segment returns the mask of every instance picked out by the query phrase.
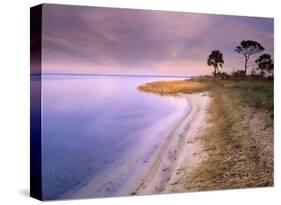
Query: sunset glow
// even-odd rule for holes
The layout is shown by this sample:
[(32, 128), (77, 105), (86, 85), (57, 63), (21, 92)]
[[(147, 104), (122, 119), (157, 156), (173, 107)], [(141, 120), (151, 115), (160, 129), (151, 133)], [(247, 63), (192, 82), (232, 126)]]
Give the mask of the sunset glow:
[[(89, 7), (80, 7), (57, 5), (44, 5), (43, 20), (43, 73), (87, 73), (120, 74), (177, 75), (192, 75), (211, 74), (212, 70), (206, 63), (207, 57), (211, 50), (218, 49), (224, 54), (225, 63), (222, 71), (231, 72), (243, 68), (243, 57), (234, 52), (234, 48), (243, 40), (255, 40), (261, 43), (265, 48), (267, 53), (273, 54), (273, 19), (269, 18), (244, 17), (176, 12), (124, 9)], [(250, 69), (253, 62), (258, 56), (253, 56), (249, 64)]]

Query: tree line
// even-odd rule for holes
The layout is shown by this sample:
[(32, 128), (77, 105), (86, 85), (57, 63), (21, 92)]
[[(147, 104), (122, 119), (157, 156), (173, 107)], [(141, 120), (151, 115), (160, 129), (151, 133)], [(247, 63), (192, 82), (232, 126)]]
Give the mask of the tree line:
[[(243, 40), (234, 50), (236, 53), (241, 54), (244, 58), (244, 70), (239, 70), (233, 73), (233, 76), (242, 76), (246, 77), (247, 76), (248, 64), (250, 57), (255, 54), (262, 53), (265, 49), (259, 42), (251, 40)], [(256, 66), (252, 71), (251, 75), (257, 75), (263, 78), (267, 75), (268, 76), (272, 76), (273, 78), (273, 74), (274, 64), (270, 54), (265, 53), (261, 55), (255, 60)], [(219, 50), (212, 50), (207, 60), (207, 66), (211, 66), (215, 69), (214, 70), (213, 74), (216, 79), (218, 73), (219, 74), (227, 75), (225, 72), (221, 73), (218, 68), (222, 68), (224, 63), (223, 55), (221, 51)]]

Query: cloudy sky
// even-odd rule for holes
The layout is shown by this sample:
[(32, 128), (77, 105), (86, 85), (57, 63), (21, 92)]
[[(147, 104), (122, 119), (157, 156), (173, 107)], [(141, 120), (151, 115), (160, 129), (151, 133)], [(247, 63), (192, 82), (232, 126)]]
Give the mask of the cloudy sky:
[[(224, 54), (225, 64), (222, 71), (231, 72), (243, 67), (244, 60), (242, 56), (234, 52), (234, 48), (243, 40), (255, 40), (261, 43), (265, 48), (265, 52), (273, 54), (273, 19), (267, 18), (244, 17), (174, 12), (108, 8), (53, 5), (43, 5), (43, 73), (76, 73), (131, 74), (172, 75), (192, 75), (211, 74), (213, 69), (207, 66), (206, 61), (211, 50), (218, 49)], [(253, 61), (258, 55), (251, 57), (250, 65), (253, 65)]]

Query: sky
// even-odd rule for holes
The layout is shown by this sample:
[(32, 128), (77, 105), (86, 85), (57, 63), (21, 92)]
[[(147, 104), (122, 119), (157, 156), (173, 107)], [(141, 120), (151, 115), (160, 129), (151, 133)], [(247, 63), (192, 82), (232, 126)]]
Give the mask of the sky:
[[(213, 68), (207, 66), (207, 58), (212, 50), (218, 49), (223, 53), (225, 63), (221, 71), (232, 72), (243, 68), (244, 60), (243, 56), (234, 52), (235, 47), (239, 45), (242, 40), (256, 40), (266, 48), (264, 52), (273, 55), (273, 18), (244, 17), (193, 13), (145, 10), (76, 6), (57, 5), (45, 4), (43, 10), (42, 40), (43, 44), (43, 73), (85, 73), (139, 75), (166, 75), (189, 76), (212, 74)], [(254, 61), (260, 54), (251, 56), (249, 70), (254, 67)]]

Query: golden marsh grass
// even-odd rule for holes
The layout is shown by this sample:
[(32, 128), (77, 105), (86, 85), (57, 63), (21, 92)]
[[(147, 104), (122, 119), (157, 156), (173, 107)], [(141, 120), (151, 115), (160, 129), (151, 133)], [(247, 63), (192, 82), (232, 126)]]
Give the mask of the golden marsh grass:
[(138, 87), (139, 90), (146, 92), (150, 92), (157, 93), (163, 95), (171, 95), (179, 93), (189, 93), (200, 92), (207, 89), (206, 84), (200, 82), (188, 80), (172, 80), (170, 81), (162, 81), (150, 82), (145, 84)]

